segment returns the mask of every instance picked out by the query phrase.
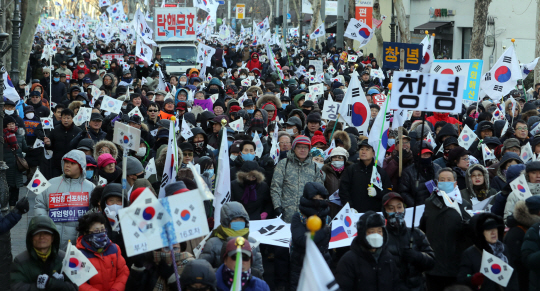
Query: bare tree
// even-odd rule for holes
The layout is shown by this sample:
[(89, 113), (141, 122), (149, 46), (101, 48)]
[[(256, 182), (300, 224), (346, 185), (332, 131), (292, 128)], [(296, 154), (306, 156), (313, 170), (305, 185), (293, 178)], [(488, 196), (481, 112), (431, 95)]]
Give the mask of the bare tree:
[(471, 44), (470, 45), (470, 59), (482, 59), (483, 57), (484, 41), (485, 37), (486, 25), (488, 13), (488, 9), (490, 4), (492, 0), (475, 0), (474, 15)]
[(22, 23), (23, 27), (21, 31), (19, 54), (19, 72), (20, 70), (19, 80), (25, 80), (26, 78), (27, 67), (34, 37), (34, 35), (39, 19), (41, 8), (45, 4), (45, 0), (24, 0), (27, 4), (26, 14)]
[[(383, 42), (382, 31), (381, 27), (375, 29), (375, 35), (377, 43), (375, 54), (374, 54), (376, 59), (380, 61), (383, 55)], [(373, 4), (373, 18), (379, 20), (381, 19), (380, 6), (379, 0), (375, 0)]]
[[(348, 0), (349, 2), (349, 7), (348, 18), (349, 20), (356, 17), (355, 13), (356, 14), (355, 8), (354, 8), (356, 4), (354, 3), (357, 1), (353, 0)], [(353, 48), (353, 44), (354, 42), (353, 40), (348, 38), (344, 38), (345, 43), (347, 47)], [(346, 30), (346, 27), (345, 28)]]
[(295, 27), (300, 27), (302, 20), (301, 10), (302, 8), (302, 4), (301, 0), (290, 0), (291, 3), (292, 1), (292, 6), (294, 10), (297, 17), (297, 22), (295, 25)]
[(403, 0), (393, 0), (396, 12), (401, 38), (401, 42), (404, 43), (410, 43), (410, 32), (407, 18), (403, 2)]
[[(321, 9), (321, 1), (325, 1), (323, 0), (309, 0), (312, 6), (313, 14), (312, 13), (311, 26), (311, 30), (307, 33), (309, 34), (313, 32), (321, 23), (320, 11)], [(308, 47), (311, 48), (315, 48), (316, 43), (317, 39), (310, 39), (309, 42)]]

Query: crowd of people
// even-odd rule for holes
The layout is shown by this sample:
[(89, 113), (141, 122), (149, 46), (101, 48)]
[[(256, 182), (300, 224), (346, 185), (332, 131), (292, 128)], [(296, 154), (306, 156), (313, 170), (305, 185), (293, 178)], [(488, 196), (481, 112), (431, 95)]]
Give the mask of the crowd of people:
[[(306, 249), (307, 218), (316, 215), (323, 224), (312, 238), (343, 290), (540, 290), (540, 160), (540, 135), (536, 135), (540, 121), (539, 83), (531, 95), (515, 90), (506, 96), (488, 96), (463, 108), (460, 114), (414, 111), (402, 126), (388, 132), (386, 156), (383, 164), (375, 164), (377, 150), (350, 124), (322, 118), (325, 101), (342, 102), (353, 77), (358, 79), (370, 106), (370, 129), (381, 108), (376, 98), (390, 98), (389, 81), (393, 71), (382, 69), (373, 55), (335, 47), (332, 37), (316, 49), (307, 49), (302, 41), (291, 39), (286, 50), (274, 45), (272, 55), (261, 45), (252, 45), (248, 39), (240, 49), (233, 44), (209, 44), (217, 50), (203, 76), (198, 64), (178, 76), (168, 74), (166, 63), (158, 51), (150, 64), (134, 56), (134, 48), (115, 38), (109, 43), (94, 41), (76, 44), (75, 49), (59, 44), (51, 65), (41, 57), (42, 49), (54, 38), (38, 32), (35, 37), (26, 80), (18, 82), (19, 101), (4, 99), (4, 154), (9, 192), (9, 213), (0, 220), (0, 234), (9, 231), (29, 209), (28, 197), (20, 198), (20, 188), (26, 186), (38, 168), (51, 185), (35, 197), (34, 215), (27, 228), (26, 251), (14, 255), (10, 282), (12, 290), (177, 290), (176, 271), (182, 290), (231, 290), (238, 250), (242, 256), (241, 278), (242, 290), (296, 290), (300, 280)], [(221, 206), (219, 220), (215, 222), (213, 205), (205, 201), (208, 227), (212, 230), (207, 240), (200, 238), (128, 258), (117, 213), (132, 204), (146, 188), (156, 195), (161, 191), (172, 116), (191, 129), (193, 136), (187, 140), (177, 133), (179, 170), (175, 182), (163, 187), (167, 197), (198, 188), (188, 163), (199, 165), (199, 174), (212, 192), (216, 189), (218, 162), (222, 137), (227, 136), (230, 168), (230, 201)], [(261, 244), (250, 235), (250, 222), (278, 217), (291, 226), (290, 248)], [(356, 223), (357, 235), (350, 246), (329, 249), (333, 219), (347, 202), (353, 212), (364, 213)], [(66, 249), (70, 242), (86, 256), (99, 273), (79, 287), (61, 272)], [(88, 201), (87, 213), (70, 220), (51, 216), (55, 194), (76, 192)], [(515, 268), (507, 285), (503, 288), (480, 271), (483, 250)], [(112, 141), (116, 121), (141, 130), (140, 149), (130, 150), (123, 166), (123, 148)], [(324, 94), (306, 100), (311, 76), (323, 73)], [(512, 191), (510, 183), (524, 174), (531, 196), (525, 200)], [(405, 208), (424, 206), (419, 228), (405, 223)], [(466, 125), (475, 132), (479, 140), (465, 149), (457, 138)], [(119, 115), (101, 109), (104, 95), (123, 102)], [(90, 120), (77, 127), (73, 118), (84, 107), (91, 108)], [(271, 152), (273, 130), (278, 127), (279, 162), (275, 162)], [(193, 101), (214, 99), (211, 110), (204, 110)], [(373, 170), (380, 174), (382, 188), (373, 187), (371, 180)], [(53, 117), (54, 129), (44, 129), (40, 118)], [(147, 177), (145, 168), (153, 158), (157, 173)], [(521, 149), (529, 145), (535, 157), (525, 161)], [(243, 131), (235, 130), (227, 124), (243, 119)], [(17, 159), (24, 158), (29, 165), (27, 170), (19, 170)], [(267, 56), (274, 55), (282, 71), (276, 71)], [(484, 145), (497, 157), (484, 161)], [(502, 121), (492, 116), (500, 107), (506, 116)], [(247, 241), (239, 251), (235, 244), (237, 236)], [(257, 154), (256, 134), (263, 145), (263, 154)], [(322, 73), (308, 61), (323, 61)], [(487, 205), (479, 210), (472, 207), (489, 198)], [(167, 79), (164, 87), (160, 87), (160, 69)], [(123, 55), (122, 60), (105, 58), (112, 53)], [(372, 70), (381, 70), (385, 78), (373, 77)], [(128, 195), (122, 190), (122, 176), (126, 177)], [(127, 114), (137, 107), (143, 116)], [(339, 202), (328, 200), (333, 193), (339, 196)], [(194, 254), (198, 244), (204, 244), (200, 254)], [(65, 32), (66, 43), (76, 38)], [(94, 86), (100, 90), (99, 96), (92, 96)], [(434, 137), (436, 148), (425, 139)], [(351, 63), (348, 54), (360, 56)], [(33, 147), (41, 139), (43, 147)], [(506, 121), (510, 126), (502, 132)]]

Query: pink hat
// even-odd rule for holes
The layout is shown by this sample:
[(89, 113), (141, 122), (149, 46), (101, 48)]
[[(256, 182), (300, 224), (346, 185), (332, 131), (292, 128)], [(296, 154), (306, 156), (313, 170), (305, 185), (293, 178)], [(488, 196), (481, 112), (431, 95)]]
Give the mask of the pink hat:
[(116, 164), (116, 160), (112, 157), (112, 155), (108, 153), (103, 153), (105, 154), (101, 154), (98, 158), (98, 168), (100, 168), (100, 169), (108, 165), (108, 164), (112, 163)]

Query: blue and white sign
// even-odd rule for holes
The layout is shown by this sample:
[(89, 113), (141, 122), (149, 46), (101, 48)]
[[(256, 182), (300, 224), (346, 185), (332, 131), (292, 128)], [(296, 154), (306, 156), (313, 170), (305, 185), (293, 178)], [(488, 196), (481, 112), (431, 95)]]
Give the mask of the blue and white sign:
[(480, 88), (480, 81), (482, 73), (483, 60), (473, 59), (468, 60), (434, 60), (431, 68), (430, 73), (446, 74), (462, 76), (466, 76), (463, 95), (463, 100), (477, 101), (478, 99)]

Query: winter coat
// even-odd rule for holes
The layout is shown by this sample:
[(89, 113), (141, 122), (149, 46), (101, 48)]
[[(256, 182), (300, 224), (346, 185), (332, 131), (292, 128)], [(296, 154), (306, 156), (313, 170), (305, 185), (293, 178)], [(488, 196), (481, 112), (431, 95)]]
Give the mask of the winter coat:
[[(436, 173), (441, 169), (438, 164), (432, 163), (432, 168), (430, 169), (426, 167), (420, 166), (424, 170), (429, 169), (429, 171), (422, 171), (418, 176), (418, 169), (417, 165), (414, 161), (413, 163), (402, 171), (401, 182), (399, 186), (399, 192), (403, 198), (407, 207), (411, 207), (415, 205), (421, 205), (425, 204), (426, 199), (431, 195), (425, 183), (429, 181), (434, 180)], [(434, 177), (429, 176), (431, 169)], [(416, 186), (418, 182), (418, 187)]]
[(363, 213), (369, 210), (378, 211), (382, 208), (382, 197), (392, 189), (392, 186), (387, 174), (380, 166), (377, 166), (377, 170), (381, 177), (383, 189), (382, 190), (375, 186), (376, 193), (376, 197), (369, 197), (367, 190), (370, 183), (371, 185), (371, 176), (374, 163), (373, 161), (367, 166), (361, 161), (360, 161), (347, 168), (343, 173), (341, 177), (341, 184), (339, 188), (339, 195), (343, 205), (349, 203), (351, 208), (356, 209), (359, 213)]
[(62, 102), (62, 101), (66, 99), (67, 95), (67, 89), (64, 83), (60, 82), (55, 82), (53, 81), (51, 85), (51, 92), (52, 96), (51, 97), (51, 101), (57, 103), (57, 104)]
[[(270, 289), (267, 283), (263, 280), (256, 277), (252, 275), (250, 280), (249, 281), (246, 285), (242, 286), (242, 291), (270, 291)], [(217, 291), (228, 291), (232, 289), (224, 283), (223, 276), (223, 272), (224, 264), (223, 264), (216, 270)], [(253, 269), (253, 264), (252, 267)]]
[(36, 140), (37, 139), (44, 140), (44, 133), (42, 127), (41, 121), (39, 116), (34, 116), (32, 120), (25, 118), (24, 121), (26, 129), (26, 143), (28, 147), (25, 158), (28, 163), (29, 167), (39, 166), (41, 157), (45, 154), (42, 147), (34, 149), (33, 150), (33, 146)]
[(434, 112), (433, 116), (428, 117), (427, 116), (426, 121), (430, 122), (434, 127), (436, 123), (440, 121), (444, 121), (450, 124), (457, 124), (461, 125), (461, 121), (460, 123), (457, 119), (448, 116), (451, 114), (447, 113), (442, 113)]
[[(261, 213), (265, 212), (268, 214), (272, 213), (272, 206), (269, 188), (267, 182), (266, 184), (264, 175), (259, 169), (253, 169), (249, 172), (239, 171), (236, 175), (236, 179), (231, 182), (231, 201), (236, 201), (242, 204), (248, 213), (250, 220), (261, 220)], [(248, 187), (245, 182), (248, 175), (252, 175), (256, 177), (256, 186), (257, 200), (246, 204), (242, 201), (242, 197), (244, 194), (245, 187)]]
[[(465, 179), (466, 184), (466, 188), (461, 189), (461, 193), (462, 199), (473, 205), (472, 198), (476, 198), (479, 201), (489, 198), (497, 193), (495, 189), (490, 188), (489, 174), (486, 168), (480, 164), (476, 164), (469, 167), (466, 172)], [(484, 178), (484, 184), (482, 185), (482, 189), (484, 197), (480, 199), (477, 194), (481, 190), (473, 190), (473, 185), (471, 177), (472, 172), (476, 170), (480, 170), (483, 174)]]
[(86, 65), (82, 68), (81, 68), (77, 65), (76, 69), (73, 70), (73, 73), (71, 81), (72, 80), (77, 80), (78, 78), (78, 73), (80, 70), (84, 71), (85, 75), (90, 73), (90, 69), (87, 68)]
[(506, 234), (503, 241), (508, 248), (508, 252), (510, 255), (509, 260), (510, 264), (514, 267), (514, 271), (518, 273), (518, 279), (521, 290), (527, 290), (529, 283), (529, 270), (522, 259), (521, 254), (521, 250), (525, 235), (529, 228), (536, 223), (540, 222), (540, 216), (530, 213), (524, 201), (520, 201), (516, 203), (513, 214), (507, 218), (507, 224), (510, 229)]
[[(390, 157), (384, 160), (383, 167), (390, 179), (392, 184), (392, 188), (398, 190), (400, 185), (399, 182), (401, 178), (399, 175), (399, 150), (395, 149)], [(403, 150), (403, 154), (402, 169), (406, 168), (413, 162), (412, 153), (407, 151)]]
[[(493, 251), (489, 244), (485, 241), (483, 226), (484, 222), (488, 219), (493, 219), (501, 226), (498, 228), (499, 238), (502, 238), (504, 234), (504, 225), (502, 219), (498, 216), (491, 213), (483, 213), (475, 216), (471, 221), (474, 228), (475, 236), (474, 244), (465, 250), (461, 256), (461, 262), (459, 267), (459, 271), (457, 275), (457, 282), (468, 286), (476, 290), (519, 290), (516, 272), (513, 272), (506, 288), (502, 288), (496, 283), (486, 277), (480, 287), (472, 284), (472, 276), (476, 273), (480, 272), (480, 268), (482, 263), (482, 256), (484, 250), (493, 255)], [(507, 248), (503, 243), (504, 247), (503, 253), (510, 263), (510, 256)]]
[[(9, 186), (18, 188), (23, 187), (23, 173), (19, 171), (17, 166), (15, 157), (12, 152), (12, 151), (7, 143), (3, 141), (3, 150), (4, 160), (7, 166), (9, 167), (6, 171), (6, 179)], [(18, 148), (15, 152), (19, 157), (23, 158), (23, 152), (27, 152), (29, 149), (26, 142), (24, 133), (24, 129), (19, 128), (16, 133)]]
[(293, 214), (298, 211), (299, 200), (303, 193), (304, 187), (307, 182), (314, 182), (323, 183), (321, 171), (317, 167), (310, 157), (302, 162), (299, 160), (292, 150), (287, 153), (287, 158), (279, 161), (275, 168), (270, 190), (273, 205), (274, 209), (282, 206), (282, 218), (285, 222), (290, 223), (292, 219)]
[(503, 189), (506, 184), (507, 184), (506, 180), (506, 176), (507, 175), (503, 174), (503, 169), (507, 168), (506, 167), (506, 164), (511, 161), (514, 160), (519, 164), (523, 164), (523, 163), (517, 154), (512, 152), (506, 152), (502, 157), (497, 170), (496, 172), (496, 176), (491, 180), (491, 187), (497, 191), (497, 192)]
[[(519, 197), (513, 191), (508, 195), (504, 210), (504, 215), (503, 217), (506, 223), (507, 218), (513, 213), (515, 205), (517, 202), (523, 200), (523, 199)], [(535, 183), (527, 182), (529, 188), (532, 195), (533, 196), (535, 196), (540, 195), (540, 185), (539, 183)], [(528, 182), (528, 177), (526, 174), (525, 176)]]
[(110, 153), (112, 157), (116, 160), (119, 158), (118, 153), (118, 149), (115, 144), (110, 141), (106, 140), (102, 140), (100, 141), (95, 143), (94, 150), (93, 152), (94, 156), (93, 156), (96, 161), (98, 160), (100, 153), (100, 152), (104, 146), (110, 149)]
[(259, 59), (260, 58), (254, 59), (254, 56), (259, 56), (259, 54), (255, 52), (254, 51), (251, 55), (250, 60), (246, 62), (246, 67), (250, 72), (254, 70), (253, 69), (257, 68), (260, 71), (258, 72), (262, 72), (262, 64)]
[(358, 290), (367, 291), (398, 290), (399, 272), (393, 257), (387, 248), (388, 235), (383, 227), (383, 235), (384, 239), (383, 246), (377, 250), (379, 254), (377, 261), (371, 251), (370, 253), (371, 246), (366, 242), (365, 234), (367, 229), (366, 224), (368, 217), (372, 217), (376, 213), (370, 212), (363, 215), (360, 219), (357, 226), (358, 230), (358, 236), (354, 238), (349, 251), (345, 253), (338, 263), (335, 274), (335, 278), (339, 286), (342, 291)]
[[(35, 216), (30, 223), (26, 235), (26, 250), (16, 256), (11, 266), (10, 275), (10, 285), (12, 291), (33, 291), (37, 290), (36, 285), (38, 276), (44, 274), (48, 275), (49, 279), (45, 290), (74, 291), (78, 290), (77, 285), (73, 284), (65, 274), (63, 280), (59, 280), (53, 277), (53, 273), (59, 273), (62, 268), (62, 262), (65, 256), (65, 252), (60, 249), (60, 238), (58, 230), (52, 221), (48, 216)], [(38, 256), (33, 246), (32, 240), (34, 231), (44, 228), (50, 230), (53, 234), (54, 239), (52, 243), (50, 255), (44, 263)]]
[[(49, 107), (44, 106), (42, 102), (38, 102), (38, 104), (33, 104), (29, 102), (28, 102), (27, 106), (33, 106), (34, 108), (34, 110), (35, 116), (43, 118), (49, 117), (50, 113)], [(23, 119), (26, 117), (22, 117)]]
[(536, 291), (540, 290), (540, 227), (540, 223), (536, 223), (528, 229), (525, 235), (521, 250), (522, 255), (521, 259), (525, 266), (530, 270), (529, 277), (529, 291)]
[(202, 128), (198, 127), (196, 127), (191, 129), (194, 136), (189, 140), (192, 144), (195, 150), (195, 146), (193, 142), (193, 137), (194, 137), (198, 134), (203, 134), (204, 138), (204, 143), (203, 148), (201, 152), (194, 151), (193, 154), (194, 155), (193, 159), (193, 163), (196, 164), (198, 163), (200, 158), (206, 156), (211, 158), (214, 159), (214, 154), (207, 148), (208, 142), (208, 137), (207, 135)]
[(462, 217), (455, 209), (447, 207), (441, 197), (434, 193), (425, 202), (425, 209), (421, 220), (420, 229), (424, 232), (435, 253), (436, 263), (434, 269), (425, 273), (435, 276), (454, 277), (458, 274), (460, 256), (463, 251), (472, 244), (471, 237), (468, 235), (466, 222), (470, 219), (470, 215), (465, 211), (463, 204), (458, 204)]
[(341, 178), (346, 169), (351, 166), (354, 165), (352, 162), (346, 161), (344, 164), (344, 168), (342, 172), (340, 173), (336, 172), (332, 167), (330, 163), (325, 164), (322, 168), (322, 171), (325, 175), (324, 185), (326, 189), (330, 195), (339, 190)]
[(61, 161), (65, 154), (70, 150), (69, 145), (70, 141), (82, 130), (73, 124), (69, 128), (65, 128), (61, 123), (53, 129), (47, 136), (51, 142), (50, 146), (46, 145), (46, 149), (54, 151), (51, 160), (53, 168), (53, 178), (63, 173), (63, 168), (61, 165)]
[[(34, 207), (36, 216), (49, 216), (49, 195), (54, 193), (75, 192), (82, 192), (88, 194), (88, 201), (90, 198), (90, 194), (96, 186), (86, 179), (86, 155), (81, 151), (77, 150), (73, 150), (66, 154), (65, 154), (61, 160), (61, 169), (64, 170), (64, 158), (69, 158), (75, 160), (80, 166), (82, 170), (80, 177), (76, 179), (68, 178), (63, 175), (49, 180), (49, 187), (41, 194), (37, 195), (35, 199), (36, 203)], [(65, 250), (67, 246), (68, 240), (75, 241), (78, 236), (76, 228), (79, 222), (75, 221), (65, 222), (56, 222), (55, 224), (59, 232), (60, 245), (61, 249)]]
[[(216, 269), (222, 262), (222, 247), (227, 241), (221, 239), (215, 235), (215, 229), (204, 246), (199, 258), (207, 260)], [(242, 205), (236, 202), (229, 202), (222, 206), (220, 218), (220, 224), (225, 227), (229, 227), (231, 221), (235, 218), (242, 217), (246, 222), (246, 228), (249, 228), (249, 217)], [(259, 247), (260, 246), (252, 247), (253, 260), (252, 258), (252, 269), (256, 270), (257, 274), (260, 274), (261, 279), (264, 272), (262, 262), (262, 258)], [(252, 246), (258, 243), (256, 239), (248, 236), (248, 240)]]
[(90, 137), (94, 143), (95, 144), (98, 142), (106, 139), (107, 133), (100, 128), (98, 132), (96, 133), (93, 129), (89, 128), (88, 127), (88, 132), (85, 128), (77, 134), (71, 141), (69, 145), (71, 149), (76, 149), (78, 144), (82, 139), (89, 138), (90, 135)]
[(122, 255), (119, 247), (115, 244), (109, 241), (109, 243), (100, 254), (94, 247), (85, 241), (82, 236), (77, 238), (76, 246), (89, 260), (99, 273), (83, 284), (79, 288), (80, 291), (108, 291), (112, 289), (120, 291), (125, 290), (125, 286), (130, 272), (125, 260)]
[(414, 228), (412, 235), (412, 248), (414, 251), (414, 255), (408, 262), (404, 256), (404, 252), (410, 248), (411, 240), (411, 229), (406, 227), (399, 229), (387, 224), (388, 240), (387, 247), (388, 251), (392, 254), (399, 270), (400, 277), (399, 290), (413, 290), (422, 291), (424, 282), (423, 272), (430, 270), (435, 266), (435, 254), (428, 241), (425, 234), (418, 228)]

